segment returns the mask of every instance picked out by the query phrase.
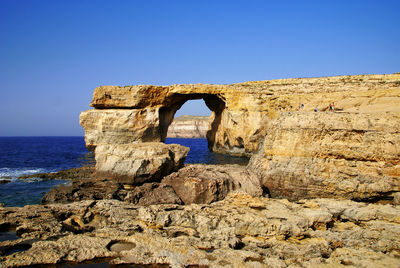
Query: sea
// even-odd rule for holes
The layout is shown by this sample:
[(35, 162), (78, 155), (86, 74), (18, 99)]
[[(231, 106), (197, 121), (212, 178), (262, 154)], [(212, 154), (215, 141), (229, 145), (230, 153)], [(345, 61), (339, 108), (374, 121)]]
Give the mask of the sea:
[[(70, 181), (60, 180), (43, 180), (39, 178), (21, 179), (17, 178), (22, 175), (29, 175), (33, 174), (55, 172), (66, 169), (88, 165), (94, 165), (94, 154), (88, 151), (85, 146), (84, 137), (0, 137), (0, 180), (9, 180), (12, 182), (0, 184), (0, 202), (5, 206), (23, 206), (31, 204), (39, 204), (43, 196), (54, 187), (60, 184), (68, 184)], [(170, 144), (180, 144), (190, 148), (185, 164), (193, 163), (216, 164), (232, 164), (247, 165), (248, 158), (235, 157), (214, 153), (208, 150), (206, 139), (167, 138), (165, 143)]]

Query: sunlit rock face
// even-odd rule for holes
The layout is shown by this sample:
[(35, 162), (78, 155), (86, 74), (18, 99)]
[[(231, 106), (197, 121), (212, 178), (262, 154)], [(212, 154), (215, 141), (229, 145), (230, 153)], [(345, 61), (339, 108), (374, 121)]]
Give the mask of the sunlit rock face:
[[(301, 196), (310, 197), (332, 195), (357, 199), (372, 198), (386, 196), (398, 191), (400, 151), (400, 146), (398, 126), (400, 110), (400, 73), (386, 75), (365, 75), (311, 78), (286, 79), (249, 82), (226, 85), (198, 84), (161, 86), (103, 86), (95, 89), (91, 105), (94, 109), (81, 113), (81, 124), (85, 130), (85, 138), (88, 148), (93, 149), (98, 145), (129, 144), (148, 142), (163, 142), (167, 136), (168, 128), (172, 122), (176, 111), (188, 100), (203, 99), (212, 112), (206, 137), (210, 149), (216, 152), (253, 157), (248, 169), (256, 173), (265, 188), (270, 191), (271, 195), (295, 199)], [(334, 110), (330, 112), (329, 105), (333, 104)]]
[(268, 122), (267, 126), (268, 130), (266, 134), (260, 151), (251, 158), (248, 168), (258, 175), (263, 186), (269, 190), (272, 197), (283, 197), (291, 199), (327, 197), (345, 198), (359, 200), (390, 197), (394, 192), (400, 191), (400, 114), (390, 112), (365, 114), (343, 113), (311, 113), (293, 112), (291, 113), (281, 113), (279, 117)]
[(122, 87), (114, 86), (102, 86), (95, 89), (91, 106), (96, 109), (81, 113), (81, 124), (85, 130), (85, 136), (88, 147), (94, 147), (98, 144), (127, 143), (149, 141), (163, 141), (167, 135), (168, 127), (172, 122), (176, 111), (188, 100), (195, 99), (204, 99), (207, 106), (212, 111), (210, 127), (207, 136), (210, 146), (214, 151), (242, 155), (251, 155), (257, 150), (260, 143), (264, 138), (263, 132), (266, 128), (265, 121), (278, 117), (280, 112), (287, 111), (296, 111), (301, 103), (305, 104), (302, 113), (313, 112), (316, 107), (322, 112), (328, 110), (329, 104), (334, 102), (336, 108), (343, 112), (356, 113), (400, 112), (400, 74), (389, 74), (387, 75), (365, 75), (311, 78), (286, 79), (249, 82), (226, 85), (197, 84), (162, 86), (147, 86), (143, 85)]
[(210, 127), (210, 123), (209, 121), (210, 117), (206, 116), (198, 116), (184, 115), (179, 117), (174, 119), (174, 120), (168, 128), (167, 137), (170, 138), (206, 138), (207, 133)]
[(96, 176), (108, 177), (123, 183), (139, 185), (149, 181), (156, 181), (160, 180), (165, 176), (181, 168), (187, 155), (189, 148), (176, 144), (169, 144), (150, 142), (148, 143), (127, 144), (107, 145), (98, 145), (95, 150), (96, 158)]

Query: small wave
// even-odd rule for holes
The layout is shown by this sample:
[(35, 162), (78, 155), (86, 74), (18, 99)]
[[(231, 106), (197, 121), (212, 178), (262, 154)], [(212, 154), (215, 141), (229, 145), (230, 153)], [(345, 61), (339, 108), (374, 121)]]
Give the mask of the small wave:
[(26, 168), (0, 168), (0, 178), (7, 178), (11, 177), (12, 178), (16, 178), (22, 175), (29, 175), (39, 173), (49, 172), (49, 170), (42, 168), (33, 168), (30, 167)]

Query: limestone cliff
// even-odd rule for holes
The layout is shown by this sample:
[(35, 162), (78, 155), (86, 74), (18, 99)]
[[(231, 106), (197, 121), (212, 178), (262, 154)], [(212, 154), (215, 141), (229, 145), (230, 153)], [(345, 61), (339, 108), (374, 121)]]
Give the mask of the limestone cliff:
[(338, 113), (314, 113), (292, 112), (290, 113), (281, 113), (276, 119), (270, 120), (267, 124), (267, 132), (259, 152), (251, 158), (248, 168), (259, 175), (262, 184), (268, 189), (273, 197), (286, 197), (292, 199), (326, 197), (333, 197), (346, 198), (358, 200), (389, 197), (392, 193), (400, 191), (400, 113), (381, 113), (362, 114)]
[(174, 119), (174, 120), (168, 128), (167, 137), (172, 138), (206, 138), (206, 135), (209, 128), (209, 116), (198, 116), (184, 115), (179, 117)]
[(255, 152), (263, 138), (261, 130), (265, 128), (262, 122), (265, 116), (270, 119), (277, 117), (282, 111), (296, 111), (300, 103), (304, 104), (303, 112), (312, 112), (317, 105), (320, 111), (326, 111), (330, 103), (334, 102), (337, 109), (345, 112), (356, 113), (400, 112), (400, 74), (389, 74), (385, 75), (364, 75), (311, 78), (302, 78), (249, 82), (226, 85), (199, 84), (160, 86), (139, 85), (135, 86), (102, 86), (95, 89), (91, 104), (95, 109), (82, 113), (80, 119), (85, 131), (86, 144), (89, 148), (94, 147), (98, 144), (112, 144), (151, 141), (163, 141), (167, 135), (168, 127), (173, 120), (175, 112), (189, 99), (203, 99), (212, 112), (210, 129), (207, 134), (210, 146), (214, 151), (249, 156)]
[[(175, 113), (188, 99), (203, 99), (212, 112), (209, 128), (206, 135), (210, 150), (237, 155), (253, 156), (248, 169), (257, 174), (264, 188), (273, 196), (295, 199), (302, 197), (331, 196), (356, 199), (391, 198), (393, 193), (400, 191), (400, 140), (399, 136), (400, 94), (400, 73), (382, 75), (364, 75), (312, 78), (304, 78), (249, 82), (226, 85), (196, 84), (163, 86), (103, 86), (95, 89), (91, 104), (95, 109), (84, 112), (80, 115), (81, 124), (85, 130), (85, 138), (88, 148), (94, 149), (97, 145), (110, 144), (131, 144), (145, 142), (159, 142), (164, 140)], [(334, 102), (334, 111), (330, 111), (328, 106)], [(313, 112), (316, 107), (319, 112)]]

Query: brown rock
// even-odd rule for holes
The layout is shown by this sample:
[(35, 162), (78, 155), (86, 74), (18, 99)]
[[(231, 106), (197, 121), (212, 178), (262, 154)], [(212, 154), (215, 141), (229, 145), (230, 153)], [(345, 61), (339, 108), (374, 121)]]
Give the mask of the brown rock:
[(146, 183), (142, 185), (134, 187), (134, 189), (128, 192), (124, 200), (124, 201), (135, 204), (147, 206), (147, 205), (168, 204), (183, 204), (181, 200), (174, 190), (171, 186), (164, 183)]
[(94, 171), (94, 167), (90, 166), (83, 166), (85, 167), (74, 168), (63, 170), (57, 171), (59, 172), (43, 173), (39, 173), (28, 175), (22, 175), (18, 177), (18, 179), (37, 178), (48, 180), (52, 179), (63, 180), (79, 179), (86, 178), (91, 178), (92, 175)]
[(253, 174), (247, 171), (244, 167), (236, 166), (227, 166), (199, 165), (188, 165), (176, 172), (164, 178), (162, 182), (166, 184), (171, 185), (184, 204), (190, 204), (194, 203), (201, 204), (208, 204), (225, 198), (230, 191), (240, 190), (248, 193), (254, 196), (262, 196), (262, 190), (257, 177)]
[(113, 199), (121, 200), (120, 193), (123, 187), (119, 184), (114, 181), (103, 179), (76, 179), (71, 181), (71, 184), (67, 185), (60, 185), (54, 188), (47, 193), (45, 195), (41, 200), (41, 204), (64, 203), (69, 203), (77, 201), (88, 200)]
[(94, 151), (97, 144), (126, 144), (142, 142), (159, 142), (161, 138), (159, 131), (159, 110), (154, 108), (145, 108), (147, 109), (129, 110), (114, 109), (96, 110), (89, 110), (81, 113), (80, 118), (80, 123), (85, 131), (85, 142), (88, 149)]

